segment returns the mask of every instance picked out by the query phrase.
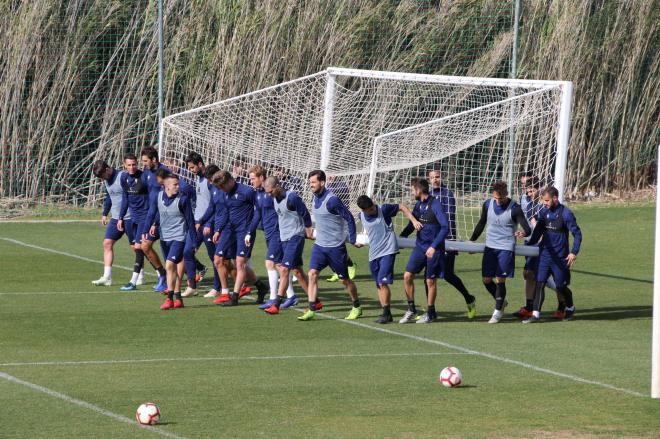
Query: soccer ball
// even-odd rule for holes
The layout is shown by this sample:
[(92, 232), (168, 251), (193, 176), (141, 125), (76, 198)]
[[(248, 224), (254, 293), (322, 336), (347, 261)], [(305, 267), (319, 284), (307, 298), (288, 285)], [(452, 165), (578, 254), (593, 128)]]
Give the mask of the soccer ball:
[(139, 406), (137, 410), (135, 415), (136, 419), (140, 424), (145, 425), (151, 425), (155, 424), (159, 421), (160, 417), (160, 411), (159, 406), (153, 403), (148, 402)]
[(446, 387), (456, 387), (460, 385), (462, 381), (462, 376), (460, 371), (457, 367), (450, 366), (443, 369), (440, 374), (439, 380), (442, 385)]

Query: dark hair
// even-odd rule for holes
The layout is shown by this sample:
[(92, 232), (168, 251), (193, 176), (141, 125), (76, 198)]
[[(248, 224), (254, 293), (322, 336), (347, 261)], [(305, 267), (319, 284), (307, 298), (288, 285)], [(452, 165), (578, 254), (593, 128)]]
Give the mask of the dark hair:
[(374, 204), (372, 200), (369, 196), (365, 195), (362, 195), (357, 198), (357, 205), (360, 209), (365, 210), (370, 208), (375, 205)]
[(322, 170), (312, 170), (308, 175), (308, 179), (309, 179), (314, 176), (316, 176), (319, 181), (321, 181), (325, 182), (326, 180), (326, 175), (324, 171)]
[(547, 195), (551, 197), (552, 198), (557, 197), (559, 196), (559, 192), (558, 189), (553, 186), (547, 186), (543, 191), (543, 195)]
[(533, 172), (531, 171), (525, 171), (520, 174), (519, 178), (527, 177), (528, 178), (533, 176)]
[(528, 179), (526, 182), (526, 187), (540, 188), (540, 184), (541, 186), (539, 179), (536, 177), (528, 177)]
[(98, 160), (93, 163), (92, 170), (93, 173), (96, 177), (101, 178), (104, 173), (109, 166), (105, 160)]
[(421, 190), (423, 194), (428, 194), (429, 192), (429, 183), (427, 179), (421, 178), (413, 178), (411, 181), (411, 186), (412, 186)]
[(148, 158), (154, 160), (152, 159), (158, 160), (158, 153), (157, 149), (151, 146), (142, 149), (141, 154), (140, 152), (141, 157), (143, 156), (147, 156)]
[(201, 155), (195, 152), (191, 152), (186, 156), (185, 160), (186, 164), (191, 162), (196, 165), (202, 164), (203, 166), (203, 159)]
[(133, 160), (137, 161), (137, 157), (132, 153), (128, 153), (126, 154), (125, 154), (123, 159), (124, 161), (129, 160)]
[(213, 176), (216, 173), (220, 170), (218, 166), (214, 164), (211, 164), (206, 167), (204, 175), (206, 179), (210, 180)]
[(168, 173), (164, 178), (164, 180), (167, 179), (174, 179), (179, 180), (179, 176), (176, 174), (172, 173)]
[(171, 173), (169, 170), (162, 168), (160, 168), (155, 171), (155, 176), (160, 178), (165, 179), (169, 177)]
[(492, 184), (491, 189), (491, 193), (497, 192), (500, 196), (502, 196), (506, 197), (508, 194), (507, 183), (503, 181), (499, 181)]
[(212, 184), (218, 187), (223, 186), (229, 182), (230, 181), (234, 179), (230, 172), (222, 170), (215, 173), (212, 178)]

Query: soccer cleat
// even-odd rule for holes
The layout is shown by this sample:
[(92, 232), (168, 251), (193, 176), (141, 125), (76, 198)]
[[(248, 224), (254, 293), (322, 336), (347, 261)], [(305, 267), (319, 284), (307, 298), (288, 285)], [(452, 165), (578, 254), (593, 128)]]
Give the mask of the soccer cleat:
[(162, 292), (167, 290), (167, 283), (166, 276), (159, 276), (157, 284), (154, 287), (154, 291), (158, 292)]
[(334, 274), (325, 280), (328, 282), (335, 282), (339, 281), (339, 277), (338, 274), (334, 273), (332, 273)]
[(228, 307), (237, 306), (239, 301), (239, 297), (238, 293), (231, 293), (230, 296), (230, 300), (225, 302), (221, 304), (221, 306)]
[(259, 304), (259, 309), (264, 310), (275, 304), (276, 301), (270, 299), (264, 303), (260, 305)]
[(298, 320), (303, 321), (307, 321), (312, 320), (315, 316), (315, 312), (311, 310), (307, 310), (303, 315), (298, 317)]
[(491, 318), (488, 322), (490, 324), (494, 324), (499, 323), (501, 319), (503, 314), (502, 311), (496, 310), (495, 310)]
[(208, 269), (205, 265), (195, 276), (196, 283), (197, 282), (201, 282), (204, 278), (208, 270)]
[(197, 296), (198, 294), (197, 290), (193, 288), (189, 287), (187, 287), (185, 291), (182, 293), (182, 297), (188, 297)]
[(319, 301), (317, 301), (315, 305), (313, 307), (313, 311), (319, 311), (323, 308), (323, 304)]
[(360, 307), (353, 307), (349, 313), (345, 318), (345, 320), (357, 320), (361, 315), (362, 317), (362, 308)]
[(120, 291), (133, 291), (137, 289), (135, 284), (134, 284), (130, 282), (120, 287)]
[(250, 287), (246, 284), (243, 284), (243, 285), (239, 292), (239, 297), (242, 297), (250, 293), (251, 291)]
[(381, 324), (385, 324), (389, 323), (393, 321), (393, 318), (391, 314), (386, 314), (388, 315), (383, 314), (378, 317), (378, 319), (374, 322)]
[(215, 298), (219, 296), (221, 294), (216, 289), (212, 289), (202, 297), (207, 298)]
[(566, 309), (564, 314), (563, 321), (569, 321), (573, 320), (575, 311), (575, 310), (574, 306), (573, 309)]
[(264, 302), (265, 296), (269, 293), (268, 289), (265, 284), (261, 283), (258, 283), (257, 288), (257, 298), (256, 303), (259, 304), (263, 304)]
[(415, 324), (423, 324), (432, 323), (437, 318), (436, 315), (432, 315), (427, 312), (420, 317), (420, 318), (416, 320)]
[(96, 286), (111, 286), (112, 284), (112, 280), (111, 278), (107, 278), (103, 276), (97, 280), (92, 281), (92, 284)]
[(533, 315), (528, 318), (522, 321), (523, 324), (527, 324), (538, 323), (540, 320), (540, 318)]
[(401, 324), (409, 323), (413, 323), (416, 321), (417, 317), (417, 313), (409, 310), (407, 310), (403, 317), (399, 320), (400, 325)]
[(281, 309), (285, 309), (289, 308), (298, 304), (298, 299), (296, 295), (293, 295), (285, 300), (280, 306)]
[(531, 311), (524, 307), (521, 307), (520, 309), (512, 314), (515, 317), (523, 319), (527, 319), (531, 317), (533, 315)]
[(179, 308), (183, 308), (184, 306), (184, 304), (182, 300), (181, 299), (177, 299), (174, 301), (173, 308), (175, 309)]
[(215, 304), (221, 304), (230, 300), (231, 300), (230, 294), (221, 294), (212, 302)]
[(476, 316), (476, 299), (471, 302), (472, 303), (467, 304), (467, 318), (471, 320), (472, 319)]
[(551, 316), (556, 319), (563, 320), (565, 319), (565, 312), (560, 310), (557, 310), (553, 312)]
[(357, 265), (355, 262), (353, 265), (348, 267), (348, 271), (349, 279), (352, 280), (354, 279), (356, 275)]
[(279, 308), (274, 304), (272, 304), (272, 305), (264, 309), (265, 312), (272, 315), (279, 314)]
[(165, 300), (165, 301), (160, 307), (161, 310), (168, 310), (174, 307), (174, 302), (170, 299), (169, 298)]

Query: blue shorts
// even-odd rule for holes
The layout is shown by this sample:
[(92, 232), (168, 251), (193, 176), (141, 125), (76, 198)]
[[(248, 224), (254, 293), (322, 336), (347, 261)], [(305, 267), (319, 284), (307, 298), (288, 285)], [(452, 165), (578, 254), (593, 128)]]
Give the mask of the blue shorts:
[(384, 285), (389, 285), (393, 283), (393, 274), (396, 256), (396, 254), (389, 254), (391, 255), (386, 255), (368, 262), (369, 264), (372, 275), (377, 287)]
[(528, 256), (526, 257), (525, 258), (525, 263), (524, 270), (527, 271), (536, 272), (538, 268), (538, 257), (534, 257)]
[(570, 270), (565, 259), (559, 256), (542, 253), (538, 259), (538, 265), (536, 273), (536, 278), (537, 282), (547, 282), (549, 277), (552, 276), (557, 287), (562, 287), (570, 285)]
[(227, 230), (220, 233), (220, 237), (216, 246), (215, 255), (227, 259), (235, 259), (236, 255), (236, 239), (234, 234)]
[(265, 259), (273, 262), (277, 264), (281, 264), (283, 253), (282, 244), (280, 240), (279, 235), (278, 235), (266, 240), (267, 244), (267, 251)]
[(440, 250), (436, 251), (431, 259), (427, 258), (425, 250), (417, 246), (415, 246), (410, 256), (405, 271), (416, 274), (425, 269), (425, 279), (433, 279), (442, 277), (444, 257), (444, 251)]
[(281, 242), (282, 250), (282, 258), (281, 263), (290, 269), (303, 266), (303, 253), (305, 242), (305, 238), (301, 236), (295, 236), (287, 241)]
[(138, 235), (137, 236), (138, 223), (134, 222), (130, 219), (124, 221), (124, 229), (130, 244), (132, 245), (140, 242)]
[(514, 278), (515, 256), (513, 251), (493, 249), (485, 246), (482, 262), (482, 277), (489, 277)]
[(161, 249), (163, 253), (164, 259), (178, 264), (183, 258), (184, 249), (185, 245), (185, 241), (165, 241), (161, 240)]
[[(118, 241), (124, 234), (124, 232), (118, 230), (117, 227), (118, 219), (110, 219), (110, 220), (106, 227), (105, 235), (104, 239)], [(124, 224), (126, 225), (127, 220)]]
[(248, 259), (250, 258), (253, 249), (253, 245), (247, 246), (245, 244), (245, 237), (248, 231), (242, 231), (239, 230), (230, 232), (234, 235), (235, 243), (235, 257), (240, 257)]
[(325, 268), (329, 266), (333, 272), (337, 274), (340, 279), (348, 279), (348, 253), (345, 245), (343, 244), (337, 247), (322, 247), (316, 244), (315, 244), (312, 249), (310, 260), (310, 268), (320, 272)]

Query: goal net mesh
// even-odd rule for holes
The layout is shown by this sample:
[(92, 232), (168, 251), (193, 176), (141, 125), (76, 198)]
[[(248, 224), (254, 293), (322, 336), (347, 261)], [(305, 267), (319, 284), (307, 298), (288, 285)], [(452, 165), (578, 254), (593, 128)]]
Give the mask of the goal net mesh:
[(269, 175), (276, 175), (291, 189), (298, 191), (308, 204), (312, 201), (305, 177), (311, 170), (323, 168), (328, 176), (328, 186), (346, 203), (357, 218), (356, 198), (363, 194), (372, 195), (376, 203), (411, 203), (410, 182), (413, 177), (426, 177), (432, 169), (440, 172), (443, 185), (453, 192), (456, 200), (456, 239), (467, 240), (478, 219), (481, 205), (488, 196), (490, 185), (501, 180), (510, 183), (510, 195), (516, 200), (523, 190), (517, 183), (522, 172), (531, 172), (543, 187), (553, 182), (561, 92), (560, 85), (535, 84), (523, 81), (519, 84), (495, 85), (491, 82), (439, 76), (390, 74), (363, 76), (358, 73), (334, 69), (166, 117), (163, 122), (162, 141), (163, 161), (175, 169), (185, 169), (184, 157), (191, 151), (200, 153), (206, 162), (231, 171), (239, 181), (247, 182), (247, 170), (254, 165), (262, 165)]

